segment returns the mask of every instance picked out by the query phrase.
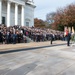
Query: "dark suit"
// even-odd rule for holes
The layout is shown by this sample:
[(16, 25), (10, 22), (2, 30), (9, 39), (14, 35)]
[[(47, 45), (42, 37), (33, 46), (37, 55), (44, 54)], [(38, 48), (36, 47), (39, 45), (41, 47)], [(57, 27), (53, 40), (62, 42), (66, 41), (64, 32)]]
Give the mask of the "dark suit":
[(67, 38), (67, 46), (71, 45), (70, 44), (71, 35), (72, 34), (68, 33)]
[(50, 34), (50, 35), (51, 45), (53, 41), (53, 34)]

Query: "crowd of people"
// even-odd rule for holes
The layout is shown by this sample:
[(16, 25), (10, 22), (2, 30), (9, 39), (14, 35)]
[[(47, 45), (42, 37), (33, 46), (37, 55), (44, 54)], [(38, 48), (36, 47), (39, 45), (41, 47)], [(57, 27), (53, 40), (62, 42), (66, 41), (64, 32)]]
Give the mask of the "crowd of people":
[(46, 41), (51, 39), (51, 34), (53, 36), (52, 40), (64, 40), (64, 32), (62, 32), (50, 29), (46, 28), (40, 28), (30, 27), (22, 26), (24, 27), (17, 25), (18, 26), (13, 26), (7, 27), (4, 25), (0, 25), (0, 43), (5, 44), (11, 44), (22, 43), (26, 43), (27, 41), (26, 37), (27, 37), (34, 41), (35, 42)]

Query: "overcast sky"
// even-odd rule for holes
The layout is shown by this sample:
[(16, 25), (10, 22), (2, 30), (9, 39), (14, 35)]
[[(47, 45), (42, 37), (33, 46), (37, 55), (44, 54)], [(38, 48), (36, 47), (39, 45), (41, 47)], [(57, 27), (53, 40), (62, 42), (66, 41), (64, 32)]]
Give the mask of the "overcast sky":
[(58, 8), (67, 6), (68, 5), (72, 3), (75, 3), (75, 0), (34, 0), (35, 5), (36, 5), (34, 17), (36, 18), (37, 16), (37, 18), (45, 20), (46, 18), (46, 14), (51, 12), (55, 12)]

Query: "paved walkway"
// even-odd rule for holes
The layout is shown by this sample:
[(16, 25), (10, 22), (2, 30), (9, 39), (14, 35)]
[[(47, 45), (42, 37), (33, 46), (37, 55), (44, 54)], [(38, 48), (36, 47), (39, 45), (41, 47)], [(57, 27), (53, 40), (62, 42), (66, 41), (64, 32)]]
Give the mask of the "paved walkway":
[[(0, 44), (0, 51), (4, 51), (17, 49), (22, 49), (25, 48), (23, 49), (28, 48), (36, 47), (47, 46), (52, 46), (50, 43), (50, 41), (46, 41), (44, 42), (36, 42), (26, 43), (14, 44)], [(53, 41), (53, 45), (57, 45), (66, 44), (66, 41)]]
[[(16, 50), (18, 51), (14, 52), (0, 54), (0, 75), (75, 75), (75, 46), (73, 47), (68, 47), (64, 44), (67, 42), (57, 41), (53, 42), (53, 46), (52, 44), (51, 46), (49, 41), (45, 42), (35, 43), (22, 44), (8, 45), (1, 45), (0, 50), (0, 51), (4, 50), (2, 51), (9, 51), (14, 48), (14, 49), (24, 48), (23, 50), (21, 49), (19, 50), (21, 51)], [(34, 49), (30, 47), (33, 47), (31, 46), (35, 47)], [(7, 47), (8, 46), (10, 47)], [(27, 50), (28, 49), (30, 50)]]

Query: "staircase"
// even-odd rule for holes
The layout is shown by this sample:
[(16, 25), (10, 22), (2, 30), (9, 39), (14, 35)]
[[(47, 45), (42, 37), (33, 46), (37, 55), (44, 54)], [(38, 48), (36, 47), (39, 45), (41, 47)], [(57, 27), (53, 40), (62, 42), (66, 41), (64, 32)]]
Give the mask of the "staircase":
[(27, 43), (33, 42), (35, 41), (31, 40), (32, 39), (26, 36), (25, 37), (27, 41)]

